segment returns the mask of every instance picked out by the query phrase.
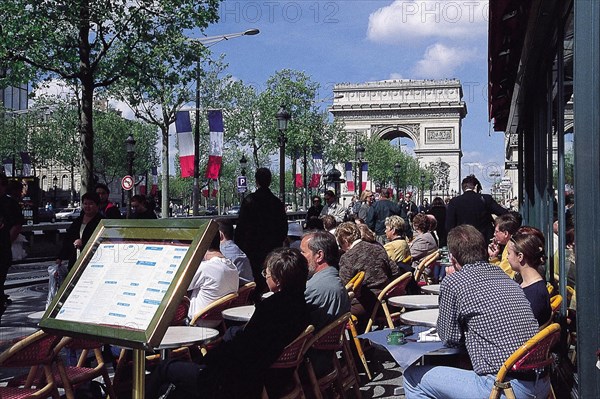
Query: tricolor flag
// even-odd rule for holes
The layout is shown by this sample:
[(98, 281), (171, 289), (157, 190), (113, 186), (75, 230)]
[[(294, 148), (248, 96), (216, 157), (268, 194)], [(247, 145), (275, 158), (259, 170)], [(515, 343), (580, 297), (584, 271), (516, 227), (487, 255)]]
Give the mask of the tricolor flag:
[(176, 129), (178, 141), (180, 166), (181, 172), (181, 177), (192, 177), (194, 174), (194, 142), (192, 132), (190, 117), (188, 111), (179, 111), (176, 115)]
[(22, 168), (22, 176), (26, 177), (31, 176), (31, 168), (32, 170), (31, 160), (29, 155), (28, 152), (20, 152), (20, 154), (22, 162), (23, 167)]
[(139, 191), (141, 195), (146, 195), (147, 191), (146, 174), (142, 175), (139, 175), (138, 180), (139, 178)]
[(346, 162), (345, 165), (345, 174), (347, 189), (350, 193), (355, 191), (355, 187), (353, 173), (353, 167), (352, 162)]
[(157, 167), (155, 166), (153, 167), (152, 168), (152, 178), (151, 195), (154, 196), (157, 194), (158, 190), (158, 182)]
[(14, 176), (13, 175), (13, 164), (11, 159), (7, 158), (6, 157), (3, 161), (5, 176), (10, 177)]
[(213, 181), (213, 188), (211, 196), (213, 197), (217, 197), (219, 189), (219, 181), (220, 180), (216, 179), (214, 180)]
[(206, 172), (206, 178), (211, 179), (218, 179), (222, 160), (223, 146), (223, 121), (222, 110), (210, 110), (208, 113), (208, 117), (210, 136), (210, 142), (209, 157)]
[(361, 191), (362, 191), (366, 190), (368, 177), (368, 162), (363, 162), (361, 168), (361, 178), (362, 184)]
[(323, 165), (322, 154), (318, 153), (313, 153), (313, 171), (309, 185), (309, 188), (318, 188), (320, 184), (323, 169)]
[(296, 188), (300, 188), (304, 187), (301, 168), (301, 163), (297, 160), (296, 159), (295, 166), (296, 164), (295, 182), (295, 186)]

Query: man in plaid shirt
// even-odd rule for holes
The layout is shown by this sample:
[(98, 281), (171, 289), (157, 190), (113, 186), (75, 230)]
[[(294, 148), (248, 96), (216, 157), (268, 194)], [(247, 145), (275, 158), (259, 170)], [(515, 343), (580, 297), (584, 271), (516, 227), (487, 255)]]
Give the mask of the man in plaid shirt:
[[(460, 225), (451, 230), (448, 235), (448, 246), (451, 263), (447, 268), (447, 274), (441, 284), (439, 303), (440, 314), (437, 323), (439, 337), (450, 347), (465, 346), (474, 370), (466, 370), (445, 366), (411, 366), (404, 371), (404, 383), (406, 398), (458, 398), (463, 399), (488, 397), (493, 387), (495, 376), (503, 363), (513, 352), (538, 332), (538, 324), (532, 313), (531, 307), (520, 286), (496, 266), (488, 263), (487, 245), (483, 236), (477, 229), (469, 225)], [(549, 376), (544, 373), (527, 372), (523, 373), (512, 373), (508, 375), (517, 398), (548, 397), (550, 383)]]

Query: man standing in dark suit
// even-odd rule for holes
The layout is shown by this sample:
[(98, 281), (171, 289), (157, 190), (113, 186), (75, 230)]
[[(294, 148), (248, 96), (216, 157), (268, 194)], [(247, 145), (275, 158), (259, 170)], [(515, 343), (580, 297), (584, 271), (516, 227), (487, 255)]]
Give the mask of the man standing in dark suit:
[(446, 230), (449, 231), (456, 226), (464, 224), (472, 225), (482, 233), (488, 243), (492, 239), (494, 232), (494, 228), (492, 214), (499, 216), (508, 212), (501, 206), (488, 194), (480, 194), (481, 189), (481, 185), (478, 179), (473, 175), (469, 175), (463, 179), (462, 184), (463, 195), (451, 199), (447, 206), (446, 217)]
[(273, 194), (269, 188), (272, 177), (270, 170), (266, 168), (258, 168), (255, 175), (257, 190), (245, 198), (241, 206), (236, 228), (234, 241), (250, 260), (254, 279), (257, 284), (257, 293), (262, 293), (267, 287), (265, 280), (261, 273), (264, 261), (268, 253), (274, 249), (282, 246), (287, 235), (288, 227), (284, 204)]

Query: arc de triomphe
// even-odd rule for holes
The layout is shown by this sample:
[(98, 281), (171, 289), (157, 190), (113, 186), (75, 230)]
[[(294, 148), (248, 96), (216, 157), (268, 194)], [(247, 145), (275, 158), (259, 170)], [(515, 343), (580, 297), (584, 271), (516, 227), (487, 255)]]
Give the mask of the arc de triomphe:
[(446, 164), (448, 186), (443, 190), (433, 189), (440, 194), (454, 190), (460, 192), (461, 131), (462, 119), (467, 115), (467, 107), (462, 98), (462, 86), (459, 80), (451, 79), (443, 80), (399, 80), (381, 81), (358, 84), (338, 84), (333, 87), (334, 101), (330, 111), (335, 118), (344, 122), (346, 131), (363, 134), (370, 138), (375, 136), (388, 141), (402, 136), (411, 139), (414, 143), (414, 151), (422, 168), (432, 164)]

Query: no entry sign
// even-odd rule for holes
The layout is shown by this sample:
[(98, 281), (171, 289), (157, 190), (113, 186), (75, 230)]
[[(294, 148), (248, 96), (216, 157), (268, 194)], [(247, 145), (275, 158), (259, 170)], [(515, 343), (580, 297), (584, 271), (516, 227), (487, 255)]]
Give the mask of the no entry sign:
[(128, 191), (132, 189), (134, 185), (134, 181), (132, 176), (128, 175), (127, 175), (122, 178), (121, 185), (124, 190)]

